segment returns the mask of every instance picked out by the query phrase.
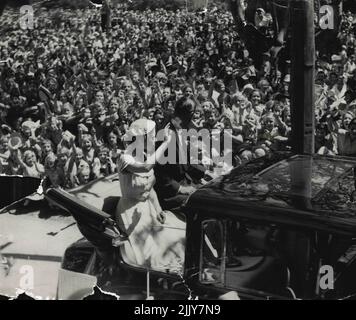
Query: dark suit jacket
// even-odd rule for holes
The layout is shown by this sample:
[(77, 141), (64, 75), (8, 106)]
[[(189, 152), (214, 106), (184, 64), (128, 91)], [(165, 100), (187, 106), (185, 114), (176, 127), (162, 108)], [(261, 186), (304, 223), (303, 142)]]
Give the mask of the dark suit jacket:
[[(199, 180), (204, 177), (205, 168), (201, 165), (185, 164), (179, 164), (179, 146), (177, 138), (176, 140), (176, 164), (170, 164), (168, 163), (164, 165), (156, 164), (154, 169), (155, 171), (156, 181), (155, 188), (162, 207), (164, 209), (168, 209), (179, 206), (187, 196), (177, 194), (180, 186), (195, 185), (199, 184)], [(170, 128), (175, 128), (172, 124)], [(168, 154), (168, 150), (166, 150), (166, 154)], [(189, 152), (187, 158), (189, 160)], [(188, 146), (188, 152), (189, 150), (189, 144)], [(167, 204), (172, 202), (172, 204)]]

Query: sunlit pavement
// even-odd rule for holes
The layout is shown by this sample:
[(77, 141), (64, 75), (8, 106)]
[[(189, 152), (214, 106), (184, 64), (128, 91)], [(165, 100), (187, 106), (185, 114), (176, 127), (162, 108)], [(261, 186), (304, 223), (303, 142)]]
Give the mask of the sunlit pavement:
[(47, 299), (53, 299), (56, 297), (58, 274), (59, 267), (65, 250), (68, 246), (78, 240), (82, 237), (72, 217), (58, 213), (58, 211), (49, 208), (45, 201), (35, 203), (30, 203), (29, 207), (24, 207), (22, 203), (4, 213), (0, 214), (0, 294), (13, 297), (17, 295), (20, 290), (24, 290), (38, 298)]

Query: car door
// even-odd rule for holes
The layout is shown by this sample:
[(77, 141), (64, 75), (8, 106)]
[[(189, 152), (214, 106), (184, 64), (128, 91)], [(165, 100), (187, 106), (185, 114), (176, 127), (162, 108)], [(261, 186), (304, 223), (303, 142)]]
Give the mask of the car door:
[[(220, 297), (229, 292), (236, 292), (240, 299), (294, 299), (299, 297), (306, 288), (297, 286), (301, 279), (306, 279), (309, 268), (309, 234), (287, 231), (274, 225), (266, 225), (246, 220), (222, 219), (207, 218), (200, 221), (200, 247), (199, 272), (195, 278), (196, 290), (201, 296), (210, 297), (214, 299)], [(300, 249), (288, 253), (299, 242)], [(295, 255), (299, 255), (300, 264), (296, 264)], [(306, 286), (308, 282), (303, 282)]]

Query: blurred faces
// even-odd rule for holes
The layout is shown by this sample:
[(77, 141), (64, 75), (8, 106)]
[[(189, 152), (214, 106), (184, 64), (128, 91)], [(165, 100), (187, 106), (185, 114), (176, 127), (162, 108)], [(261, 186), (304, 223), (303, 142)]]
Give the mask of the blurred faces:
[(260, 104), (261, 100), (261, 96), (259, 92), (257, 91), (253, 91), (251, 95), (251, 102), (253, 106), (258, 106)]
[(211, 111), (207, 113), (206, 118), (207, 123), (210, 125), (215, 125), (215, 124), (217, 120), (217, 116), (215, 110), (211, 110)]
[(113, 101), (109, 106), (108, 110), (110, 114), (114, 114), (118, 112), (119, 108), (119, 105), (117, 101)]
[(78, 173), (78, 179), (81, 185), (82, 184), (87, 184), (90, 180), (90, 171), (89, 169), (87, 170), (83, 170)]
[(55, 167), (55, 163), (56, 159), (54, 155), (52, 157), (50, 156), (46, 157), (45, 162), (45, 166), (47, 169), (51, 169)]
[(103, 164), (107, 162), (109, 155), (108, 150), (104, 149), (105, 150), (101, 150), (98, 155), (100, 162)]
[(104, 93), (102, 91), (98, 91), (96, 94), (95, 98), (97, 103), (103, 104), (104, 102)]
[(85, 151), (89, 151), (92, 147), (92, 142), (90, 138), (88, 137), (84, 137), (82, 143), (82, 147)]
[(206, 113), (212, 110), (213, 107), (211, 103), (209, 102), (204, 102), (202, 105), (202, 109), (204, 113)]
[(237, 112), (242, 109), (243, 109), (247, 106), (246, 99), (242, 96), (238, 96), (240, 97), (236, 97), (236, 99), (235, 99), (233, 104), (232, 109), (233, 112)]
[(32, 167), (36, 162), (36, 157), (34, 152), (29, 150), (24, 153), (24, 160), (25, 164), (29, 166), (30, 167)]
[(82, 113), (82, 118), (89, 118), (91, 116), (91, 112), (89, 108), (84, 108), (83, 110), (82, 108), (81, 115)]
[(0, 138), (0, 152), (4, 153), (5, 152), (9, 149), (8, 146), (9, 139), (5, 136), (4, 136)]
[(163, 91), (163, 99), (166, 101), (171, 95), (171, 89), (169, 87), (165, 87)]
[(130, 82), (129, 81), (125, 81), (123, 84), (123, 89), (126, 93), (130, 91), (131, 89), (132, 91), (132, 86)]
[(76, 150), (75, 158), (76, 162), (78, 162), (83, 159), (83, 153), (82, 149), (78, 148)]
[(117, 136), (114, 132), (110, 132), (108, 136), (108, 139), (109, 145), (113, 147), (117, 145)]
[(186, 96), (188, 98), (193, 96), (193, 92), (192, 88), (188, 87), (187, 86), (184, 90), (184, 96)]
[(69, 116), (73, 115), (73, 110), (72, 106), (68, 103), (66, 103), (63, 107), (63, 113), (64, 115)]
[(45, 142), (42, 146), (42, 150), (44, 153), (46, 155), (53, 151), (52, 148), (52, 146), (50, 142)]
[(343, 125), (345, 129), (349, 129), (349, 126), (353, 118), (353, 116), (351, 114), (347, 113), (346, 113), (343, 118)]
[(179, 100), (182, 96), (183, 98), (183, 94), (182, 90), (178, 89), (176, 91), (175, 89), (176, 100)]
[(58, 165), (63, 167), (66, 163), (68, 159), (68, 155), (65, 153), (58, 153)]
[(22, 132), (24, 137), (26, 138), (30, 138), (32, 134), (31, 129), (27, 127), (23, 127)]
[(264, 126), (266, 130), (271, 131), (274, 127), (274, 121), (273, 117), (267, 117), (264, 121)]

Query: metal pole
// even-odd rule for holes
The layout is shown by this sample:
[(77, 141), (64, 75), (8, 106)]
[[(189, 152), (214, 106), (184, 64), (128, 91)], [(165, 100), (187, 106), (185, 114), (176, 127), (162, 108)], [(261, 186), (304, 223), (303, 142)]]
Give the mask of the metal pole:
[(291, 135), (293, 152), (300, 154), (314, 154), (314, 136), (315, 126), (314, 121), (315, 117), (314, 108), (314, 90), (315, 58), (315, 42), (314, 19), (314, 9), (313, 0), (292, 0), (290, 8), (291, 26), (291, 89), (291, 107), (292, 129)]

